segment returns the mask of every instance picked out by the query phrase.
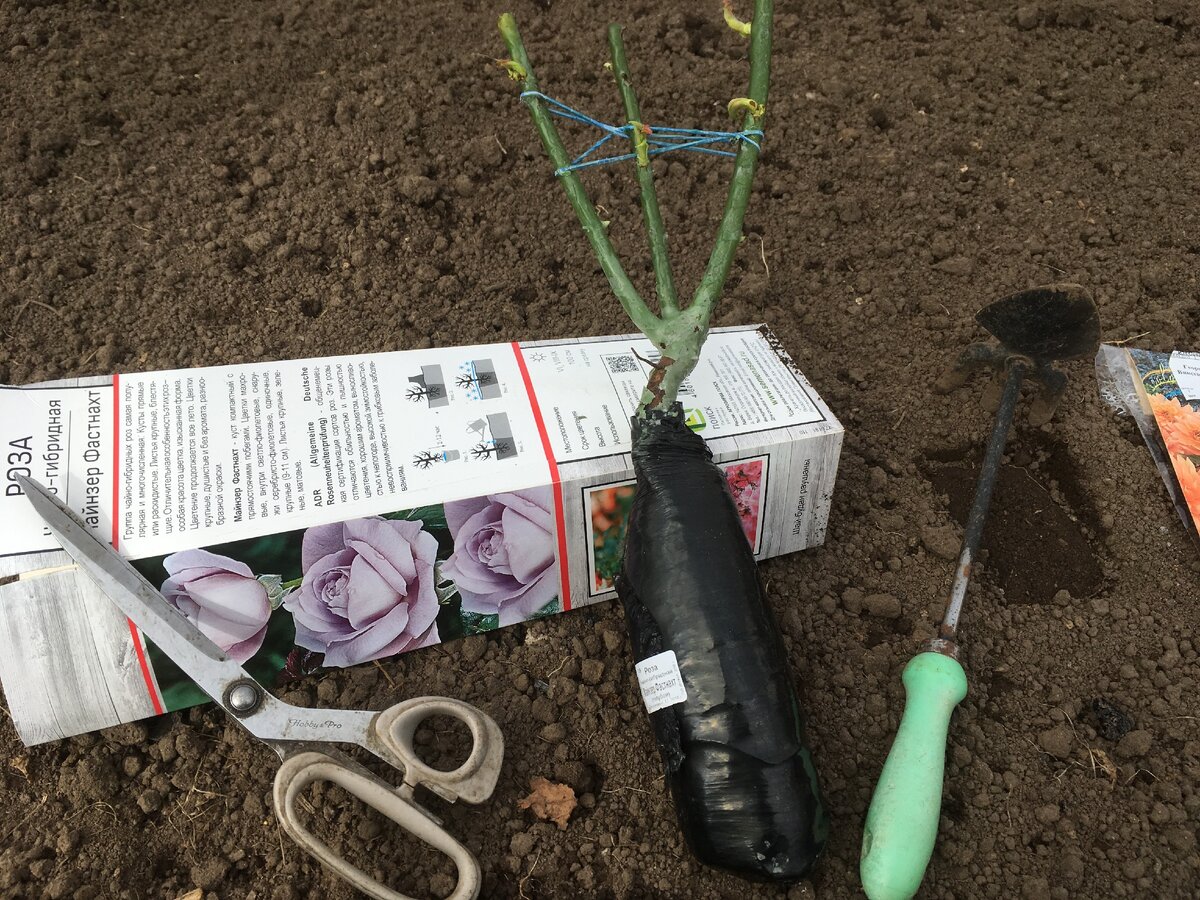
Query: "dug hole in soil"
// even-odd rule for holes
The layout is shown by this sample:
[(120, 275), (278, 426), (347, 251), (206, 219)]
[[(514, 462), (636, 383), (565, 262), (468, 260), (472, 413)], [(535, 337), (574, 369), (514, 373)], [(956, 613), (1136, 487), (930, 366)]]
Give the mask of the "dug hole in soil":
[[(378, 708), (424, 692), (460, 697), (491, 713), (506, 734), (505, 768), (493, 799), (479, 808), (435, 806), (487, 871), (483, 897), (855, 897), (862, 817), (902, 709), (901, 668), (940, 616), (974, 473), (990, 422), (982, 381), (944, 397), (929, 387), (964, 344), (982, 337), (972, 314), (988, 300), (1041, 282), (1076, 280), (1094, 292), (1109, 339), (1157, 349), (1197, 348), (1198, 29), (1189, 1), (874, 2), (780, 3), (765, 153), (719, 324), (768, 322), (848, 429), (826, 546), (761, 566), (799, 679), (832, 819), (831, 848), (809, 883), (787, 890), (747, 884), (695, 864), (683, 846), (636, 685), (622, 615), (614, 603), (298, 683), (292, 702)], [(578, 230), (513, 87), (487, 60), (502, 53), (493, 3), (433, 2), (125, 4), (15, 0), (0, 17), (4, 134), (0, 147), (0, 381), (17, 384), (65, 376), (492, 341), (622, 333), (631, 331)], [(1069, 364), (1070, 388), (1054, 422), (1036, 430), (1018, 415), (961, 632), (971, 690), (951, 726), (942, 831), (921, 895), (933, 898), (1195, 897), (1200, 892), (1197, 556), (1132, 422), (1115, 416), (1098, 395), (1090, 360)], [(2, 724), (0, 896), (63, 898), (347, 898), (353, 892), (283, 838), (269, 807), (275, 757), (208, 707), (29, 750)], [(744, 42), (721, 24), (717, 3), (551, 2), (511, 4), (547, 92), (610, 121), (620, 109), (605, 63), (605, 25), (621, 22), (647, 120), (717, 128), (747, 80)], [(678, 280), (696, 284), (723, 204), (729, 162), (682, 154), (655, 164)], [(453, 881), (436, 860), (331, 793), (309, 798), (328, 837), (411, 893), (444, 897)], [(636, 280), (651, 282), (631, 171), (610, 166), (585, 177)], [(535, 775), (572, 786), (580, 801), (564, 831), (517, 806)], [(433, 752), (454, 752), (453, 735), (434, 727), (423, 734)]]

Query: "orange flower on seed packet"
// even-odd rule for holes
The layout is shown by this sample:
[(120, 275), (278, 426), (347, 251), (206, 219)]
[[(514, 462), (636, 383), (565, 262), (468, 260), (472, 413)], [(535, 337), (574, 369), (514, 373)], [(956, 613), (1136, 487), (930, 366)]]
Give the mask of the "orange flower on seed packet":
[(1167, 449), (1172, 454), (1182, 454), (1192, 456), (1200, 456), (1200, 414), (1187, 403), (1183, 403), (1155, 394), (1149, 394), (1151, 408)]
[(1184, 497), (1194, 522), (1200, 524), (1200, 472), (1192, 461), (1182, 456), (1172, 456), (1172, 463)]

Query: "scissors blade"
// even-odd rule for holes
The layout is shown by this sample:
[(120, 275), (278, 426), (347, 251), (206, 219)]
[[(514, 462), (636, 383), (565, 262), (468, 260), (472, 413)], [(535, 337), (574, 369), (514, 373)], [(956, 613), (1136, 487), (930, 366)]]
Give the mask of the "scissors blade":
[(17, 475), (16, 479), (27, 498), (65, 550), (93, 580), (103, 593), (184, 671), (214, 698), (220, 700), (222, 685), (232, 677), (245, 674), (240, 666), (204, 635), (180, 612), (167, 602), (160, 592), (108, 544), (99, 539), (75, 514), (41, 484), (28, 477)]

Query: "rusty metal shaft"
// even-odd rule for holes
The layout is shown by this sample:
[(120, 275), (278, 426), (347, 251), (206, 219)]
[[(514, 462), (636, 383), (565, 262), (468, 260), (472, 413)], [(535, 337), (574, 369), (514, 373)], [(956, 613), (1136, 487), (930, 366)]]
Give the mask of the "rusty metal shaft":
[(981, 471), (964, 531), (964, 537), (946, 611), (936, 639), (931, 644), (931, 649), (957, 657), (956, 637), (959, 618), (973, 566), (977, 558), (984, 527), (1007, 438), (1014, 416), (1022, 382), (1029, 368), (1029, 361), (1017, 356), (1010, 361), (1001, 401), (996, 413), (992, 432), (989, 438)]

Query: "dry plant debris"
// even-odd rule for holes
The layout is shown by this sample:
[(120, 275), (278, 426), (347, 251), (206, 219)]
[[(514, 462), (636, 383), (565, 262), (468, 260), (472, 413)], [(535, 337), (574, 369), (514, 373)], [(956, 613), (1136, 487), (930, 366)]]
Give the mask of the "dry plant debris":
[(541, 776), (536, 776), (531, 779), (531, 792), (528, 796), (517, 801), (518, 806), (522, 809), (530, 809), (540, 819), (555, 822), (560, 830), (565, 830), (569, 819), (578, 804), (574, 789), (568, 785), (551, 782)]

